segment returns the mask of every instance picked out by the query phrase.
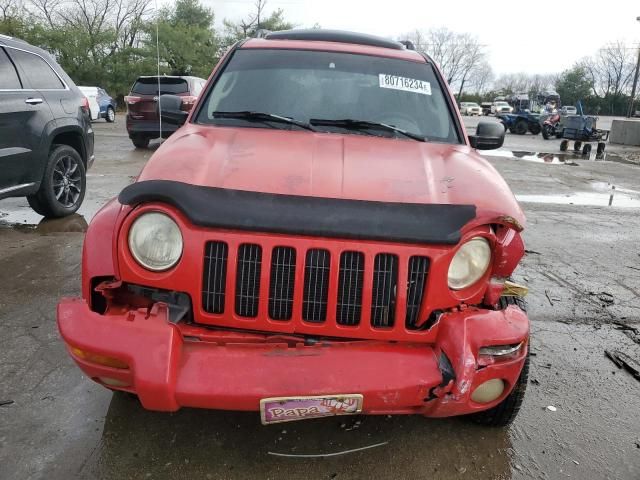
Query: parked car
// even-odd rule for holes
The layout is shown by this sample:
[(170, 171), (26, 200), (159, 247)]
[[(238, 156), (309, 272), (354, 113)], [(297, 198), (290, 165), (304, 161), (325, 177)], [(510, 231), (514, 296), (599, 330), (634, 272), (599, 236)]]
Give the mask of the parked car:
[(92, 122), (100, 118), (100, 107), (98, 101), (98, 94), (97, 87), (78, 86), (78, 88), (82, 93), (88, 100), (89, 104), (89, 111)]
[(107, 122), (111, 123), (115, 121), (116, 103), (115, 99), (108, 94), (103, 88), (97, 87), (79, 86), (78, 88), (86, 95), (89, 101), (91, 112), (92, 120), (96, 120), (103, 117)]
[[(521, 296), (526, 289), (507, 280), (525, 252), (521, 236), (525, 216), (503, 178), (477, 150), (499, 148), (504, 141), (504, 127), (496, 122), (481, 122), (469, 138), (443, 76), (429, 57), (388, 39), (353, 33), (318, 30), (291, 30), (239, 42), (224, 55), (191, 113), (183, 109), (183, 96), (161, 95), (162, 120), (179, 128), (152, 156), (137, 179), (94, 217), (86, 234), (82, 265), (82, 298), (62, 299), (57, 310), (59, 329), (73, 359), (89, 378), (110, 389), (136, 394), (145, 408), (171, 412), (183, 407), (260, 411), (263, 424), (341, 414), (418, 414), (435, 417), (469, 414), (483, 425), (504, 425), (514, 420), (527, 386), (529, 325)], [(433, 188), (444, 177), (449, 188)]]
[(561, 110), (561, 114), (562, 116), (571, 115), (577, 115), (577, 108), (574, 106), (562, 106)]
[(482, 113), (482, 109), (477, 103), (469, 102), (462, 102), (460, 105), (460, 113), (463, 115), (473, 116), (476, 115), (480, 116)]
[(493, 103), (491, 102), (482, 102), (481, 105), (483, 115), (487, 116), (491, 114), (492, 110), (492, 107)]
[(30, 206), (38, 213), (46, 217), (60, 217), (72, 214), (80, 207), (85, 196), (86, 184), (86, 171), (94, 161), (94, 136), (90, 121), (88, 101), (62, 69), (48, 53), (23, 41), (0, 34), (0, 199), (10, 197), (26, 197)]
[(127, 106), (126, 127), (130, 138), (136, 148), (147, 148), (151, 139), (160, 138), (168, 138), (178, 127), (168, 123), (162, 123), (162, 132), (160, 132), (160, 123), (157, 111), (157, 104), (158, 96), (162, 94), (171, 94), (180, 96), (182, 101), (182, 110), (187, 112), (192, 108), (206, 81), (201, 78), (186, 76), (144, 76), (138, 78), (132, 87), (129, 95), (124, 98)]
[(495, 115), (506, 114), (510, 114), (513, 112), (513, 108), (508, 102), (504, 101), (494, 101), (491, 107), (491, 113)]

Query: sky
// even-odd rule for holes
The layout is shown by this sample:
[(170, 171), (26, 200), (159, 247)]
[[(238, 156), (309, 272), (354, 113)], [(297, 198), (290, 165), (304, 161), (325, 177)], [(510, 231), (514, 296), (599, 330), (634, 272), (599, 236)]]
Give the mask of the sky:
[[(620, 39), (630, 48), (636, 48), (640, 40), (640, 22), (635, 20), (640, 14), (640, 0), (564, 0), (545, 2), (502, 0), (445, 0), (441, 1), (419, 0), (382, 1), (366, 0), (267, 0), (266, 12), (281, 8), (285, 11), (285, 18), (301, 28), (320, 24), (322, 28), (342, 29), (396, 38), (416, 29), (426, 30), (435, 27), (445, 27), (457, 32), (474, 34), (487, 48), (490, 63), (496, 74), (521, 72), (542, 74), (558, 72), (570, 67), (578, 59), (593, 54), (606, 43)], [(217, 25), (221, 25), (223, 19), (239, 20), (252, 11), (255, 0), (201, 0), (215, 11)]]

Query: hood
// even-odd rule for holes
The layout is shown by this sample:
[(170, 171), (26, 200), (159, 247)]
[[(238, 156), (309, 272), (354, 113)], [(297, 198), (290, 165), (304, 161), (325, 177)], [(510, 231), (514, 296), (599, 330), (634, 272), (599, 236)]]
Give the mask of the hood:
[(171, 180), (197, 185), (268, 193), (404, 203), (476, 205), (479, 216), (511, 216), (524, 226), (524, 216), (510, 189), (497, 171), (482, 157), (468, 146), (418, 142), (412, 140), (380, 138), (361, 135), (348, 135), (256, 128), (211, 127), (188, 124), (175, 133), (156, 151), (139, 176), (138, 180)]

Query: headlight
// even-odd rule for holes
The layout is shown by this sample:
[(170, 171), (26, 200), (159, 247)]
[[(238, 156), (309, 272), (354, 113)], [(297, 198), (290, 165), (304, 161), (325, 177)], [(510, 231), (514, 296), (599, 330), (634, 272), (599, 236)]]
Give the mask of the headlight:
[(169, 216), (158, 212), (151, 212), (140, 215), (132, 224), (129, 231), (128, 241), (130, 252), (138, 263), (148, 270), (157, 271), (167, 270), (176, 264), (182, 255), (183, 241), (179, 227)]
[(491, 258), (491, 251), (489, 243), (485, 238), (479, 237), (475, 237), (462, 245), (451, 261), (448, 272), (448, 282), (450, 289), (457, 290), (463, 289), (473, 284), (483, 276), (489, 265)]

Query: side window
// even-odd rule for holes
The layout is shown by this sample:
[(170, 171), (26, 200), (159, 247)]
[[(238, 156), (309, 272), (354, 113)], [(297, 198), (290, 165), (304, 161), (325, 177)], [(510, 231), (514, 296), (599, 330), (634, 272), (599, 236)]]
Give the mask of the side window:
[(5, 52), (4, 49), (0, 48), (0, 89), (13, 90), (22, 88), (20, 80), (13, 64)]
[(64, 89), (64, 85), (46, 61), (37, 55), (19, 50), (12, 50), (11, 55), (15, 62), (19, 65), (29, 81), (31, 88), (38, 89)]

